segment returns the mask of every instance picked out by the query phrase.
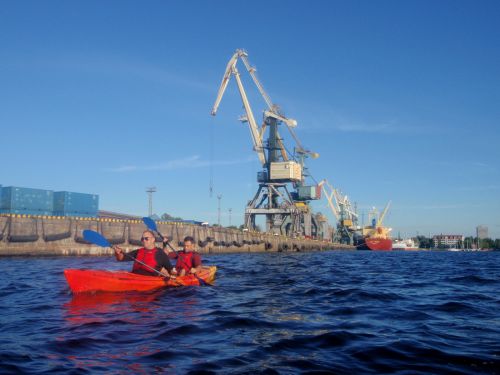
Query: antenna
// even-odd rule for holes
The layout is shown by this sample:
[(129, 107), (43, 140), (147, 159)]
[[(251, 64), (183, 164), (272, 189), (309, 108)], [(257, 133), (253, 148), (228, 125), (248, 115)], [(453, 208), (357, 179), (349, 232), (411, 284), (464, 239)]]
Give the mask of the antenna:
[(151, 217), (153, 213), (153, 193), (156, 192), (156, 187), (148, 187), (146, 191), (148, 193), (149, 199), (149, 217)]
[(228, 209), (229, 215), (229, 228), (231, 225), (231, 218), (232, 208), (230, 208)]

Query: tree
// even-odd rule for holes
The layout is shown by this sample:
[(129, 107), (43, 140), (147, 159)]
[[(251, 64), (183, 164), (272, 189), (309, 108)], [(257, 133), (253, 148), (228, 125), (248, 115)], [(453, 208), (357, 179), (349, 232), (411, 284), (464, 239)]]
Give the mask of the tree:
[(419, 248), (428, 248), (426, 249), (432, 248), (433, 244), (433, 242), (431, 238), (428, 238), (422, 235), (420, 235), (416, 237), (416, 238), (419, 244)]
[(169, 213), (163, 213), (165, 214), (161, 215), (161, 219), (164, 221), (179, 221), (184, 220), (180, 217), (174, 217), (168, 214)]

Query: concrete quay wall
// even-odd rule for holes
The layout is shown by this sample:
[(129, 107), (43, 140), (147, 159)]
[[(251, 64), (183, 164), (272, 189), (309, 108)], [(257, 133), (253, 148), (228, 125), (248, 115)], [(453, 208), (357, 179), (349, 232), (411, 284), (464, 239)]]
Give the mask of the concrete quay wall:
[[(34, 256), (47, 255), (111, 255), (112, 250), (93, 245), (84, 241), (82, 231), (88, 229), (99, 232), (112, 244), (117, 245), (127, 250), (132, 250), (141, 246), (140, 238), (146, 228), (143, 222), (139, 220), (127, 220), (42, 216), (2, 215), (0, 219), (0, 256), (30, 255)], [(243, 231), (219, 227), (213, 227), (167, 222), (157, 222), (158, 230), (171, 239), (170, 244), (176, 249), (181, 248), (183, 238), (188, 235), (193, 237), (197, 243), (197, 250), (201, 253), (269, 252), (294, 251), (311, 251), (353, 248), (348, 246), (325, 241), (306, 239), (295, 239), (263, 233)]]

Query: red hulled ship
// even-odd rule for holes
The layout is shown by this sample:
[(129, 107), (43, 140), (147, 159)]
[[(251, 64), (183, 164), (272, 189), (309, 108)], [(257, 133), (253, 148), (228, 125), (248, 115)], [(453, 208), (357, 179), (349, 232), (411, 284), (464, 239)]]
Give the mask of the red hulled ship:
[[(366, 226), (362, 228), (362, 234), (356, 246), (358, 250), (392, 250), (392, 240), (390, 236), (390, 232), (393, 228), (388, 228), (381, 225), (386, 214), (391, 202), (389, 202), (384, 209), (380, 217), (374, 207), (370, 215), (374, 216), (371, 219), (373, 225)], [(378, 215), (378, 219), (376, 218)]]

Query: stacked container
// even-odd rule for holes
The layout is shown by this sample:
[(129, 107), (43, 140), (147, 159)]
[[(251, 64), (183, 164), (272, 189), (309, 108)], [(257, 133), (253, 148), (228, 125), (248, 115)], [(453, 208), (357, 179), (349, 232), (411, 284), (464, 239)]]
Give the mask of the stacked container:
[(54, 215), (59, 216), (95, 217), (98, 215), (98, 195), (64, 191), (54, 192), (54, 205), (53, 207)]
[(53, 192), (48, 190), (28, 188), (10, 186), (1, 188), (0, 212), (3, 213), (22, 214), (31, 215), (52, 215), (53, 209)]
[(312, 186), (300, 186), (297, 188), (298, 198), (300, 200), (309, 200), (320, 199), (321, 197), (321, 187), (317, 186), (318, 185), (314, 185)]

